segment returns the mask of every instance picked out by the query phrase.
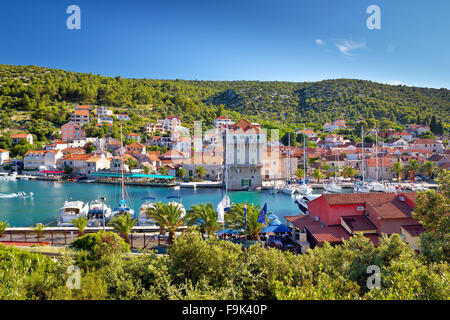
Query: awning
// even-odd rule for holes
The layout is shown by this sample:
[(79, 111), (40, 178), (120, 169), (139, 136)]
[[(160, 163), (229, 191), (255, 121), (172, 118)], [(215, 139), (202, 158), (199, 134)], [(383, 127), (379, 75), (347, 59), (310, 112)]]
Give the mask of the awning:
[(46, 173), (57, 174), (61, 174), (65, 172), (63, 171), (58, 171), (46, 170), (42, 170), (44, 171), (40, 171), (40, 173)]
[(281, 225), (270, 225), (262, 229), (261, 233), (280, 233), (291, 232), (291, 229), (285, 225), (283, 224), (279, 224)]
[[(128, 174), (124, 174), (124, 178), (147, 178), (166, 179), (171, 179), (175, 178), (175, 176), (167, 175), (163, 175), (143, 174), (138, 174), (130, 173), (132, 174), (126, 173)], [(100, 173), (96, 172), (91, 174), (92, 176), (105, 177), (116, 177), (120, 178), (122, 177), (122, 173)]]

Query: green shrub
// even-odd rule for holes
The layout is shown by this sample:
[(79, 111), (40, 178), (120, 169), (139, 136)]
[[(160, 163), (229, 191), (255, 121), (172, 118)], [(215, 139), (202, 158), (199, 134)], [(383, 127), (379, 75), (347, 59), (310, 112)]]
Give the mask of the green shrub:
[(78, 238), (72, 243), (72, 247), (76, 249), (84, 250), (88, 251), (102, 255), (106, 254), (130, 252), (130, 247), (121, 237), (116, 234), (112, 232), (100, 231), (96, 233), (91, 233)]

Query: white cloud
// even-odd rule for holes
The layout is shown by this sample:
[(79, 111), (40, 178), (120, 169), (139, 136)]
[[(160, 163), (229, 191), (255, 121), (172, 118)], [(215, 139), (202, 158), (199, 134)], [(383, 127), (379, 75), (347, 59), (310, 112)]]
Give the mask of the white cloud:
[(361, 42), (355, 42), (351, 40), (341, 40), (336, 43), (336, 46), (341, 53), (347, 56), (352, 56), (354, 55), (350, 52), (353, 50), (359, 49), (360, 48), (364, 48), (366, 47), (366, 43), (365, 41)]
[(325, 42), (321, 39), (316, 39), (315, 42), (316, 44), (321, 45), (325, 45)]

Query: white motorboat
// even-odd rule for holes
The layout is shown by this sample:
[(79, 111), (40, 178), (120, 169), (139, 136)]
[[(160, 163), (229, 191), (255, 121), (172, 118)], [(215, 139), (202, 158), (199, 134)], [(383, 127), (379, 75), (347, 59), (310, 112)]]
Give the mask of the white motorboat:
[(307, 195), (312, 194), (313, 190), (308, 184), (301, 184), (296, 188), (298, 193), (301, 195)]
[(17, 195), (18, 198), (29, 198), (33, 197), (34, 193), (32, 192), (28, 193), (22, 192), (18, 192)]
[(291, 195), (291, 196), (298, 191), (297, 187), (293, 185), (292, 185), (287, 184), (280, 188), (280, 190), (281, 192), (287, 194)]
[(410, 189), (415, 192), (420, 191), (426, 191), (429, 189), (421, 185), (413, 185), (409, 187), (411, 188)]
[(354, 182), (353, 188), (356, 193), (369, 193), (370, 191), (370, 190), (365, 183), (359, 182), (355, 183)]
[(145, 197), (140, 200), (144, 200), (144, 201), (140, 207), (139, 211), (138, 220), (138, 225), (141, 226), (154, 226), (155, 222), (149, 218), (147, 216), (147, 210), (155, 207), (155, 203), (153, 202), (157, 199), (153, 197)]
[(272, 185), (269, 189), (269, 193), (271, 194), (275, 194), (279, 192), (280, 190), (280, 186), (276, 184)]
[(98, 200), (93, 200), (90, 204), (89, 210), (87, 216), (90, 221), (89, 220), (88, 226), (96, 227), (103, 226), (103, 222), (107, 223), (112, 217), (112, 211), (110, 207)]
[(299, 208), (302, 213), (307, 215), (309, 214), (308, 207), (309, 202), (321, 196), (320, 194), (311, 194), (307, 195), (297, 195), (295, 201), (297, 204)]
[(61, 208), (58, 220), (58, 226), (70, 226), (73, 224), (70, 222), (74, 219), (86, 216), (89, 210), (89, 206), (87, 203), (80, 201), (65, 201), (63, 207)]
[(375, 181), (373, 182), (368, 182), (366, 185), (369, 190), (373, 192), (384, 192), (385, 189), (383, 184)]
[(328, 192), (333, 193), (342, 193), (343, 191), (342, 187), (341, 187), (333, 181), (331, 181), (323, 185), (323, 189)]

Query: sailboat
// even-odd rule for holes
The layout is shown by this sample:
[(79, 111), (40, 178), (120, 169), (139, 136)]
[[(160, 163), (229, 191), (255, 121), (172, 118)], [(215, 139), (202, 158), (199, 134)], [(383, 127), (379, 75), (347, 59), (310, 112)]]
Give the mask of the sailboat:
[(121, 172), (122, 184), (121, 182), (122, 188), (122, 198), (118, 207), (114, 209), (112, 213), (113, 217), (124, 214), (130, 214), (133, 218), (134, 214), (134, 210), (127, 205), (125, 195), (125, 190), (123, 162), (123, 151), (122, 130), (122, 125), (121, 128), (121, 147), (120, 151), (121, 155)]
[(228, 121), (227, 121), (224, 138), (224, 160), (223, 171), (222, 175), (223, 175), (222, 181), (223, 179), (222, 188), (222, 198), (220, 202), (225, 211), (229, 210), (231, 206), (231, 201), (228, 195), (228, 179), (229, 169), (227, 166), (227, 150), (226, 146), (228, 130)]
[(292, 196), (294, 195), (294, 193), (298, 192), (298, 190), (295, 186), (291, 184), (291, 164), (290, 155), (291, 151), (290, 146), (290, 134), (288, 131), (288, 176), (286, 181), (284, 185), (280, 189), (280, 191), (286, 194), (288, 194)]
[[(329, 183), (323, 184), (323, 186), (324, 190), (331, 193), (340, 193), (343, 191), (341, 186), (338, 185), (336, 181), (336, 176), (333, 180), (328, 182)], [(339, 155), (337, 155), (338, 170), (338, 174), (340, 172), (339, 163)]]
[(361, 167), (362, 181), (360, 182), (355, 182), (353, 186), (354, 191), (358, 193), (369, 193), (370, 191), (367, 185), (364, 181), (364, 130), (363, 126), (361, 126), (362, 144), (362, 150), (361, 163)]
[(138, 225), (141, 226), (152, 226), (156, 225), (154, 221), (147, 217), (147, 210), (155, 207), (155, 203), (156, 199), (155, 197), (144, 197), (140, 199), (144, 201), (141, 206), (139, 210), (138, 221)]
[[(304, 176), (303, 183), (298, 186), (297, 188), (297, 192), (301, 195), (308, 195), (312, 193), (313, 191), (312, 187), (310, 187), (307, 183), (307, 167), (306, 148), (306, 142), (305, 133), (303, 136), (303, 141), (304, 161)], [(304, 126), (304, 132), (306, 131)]]

